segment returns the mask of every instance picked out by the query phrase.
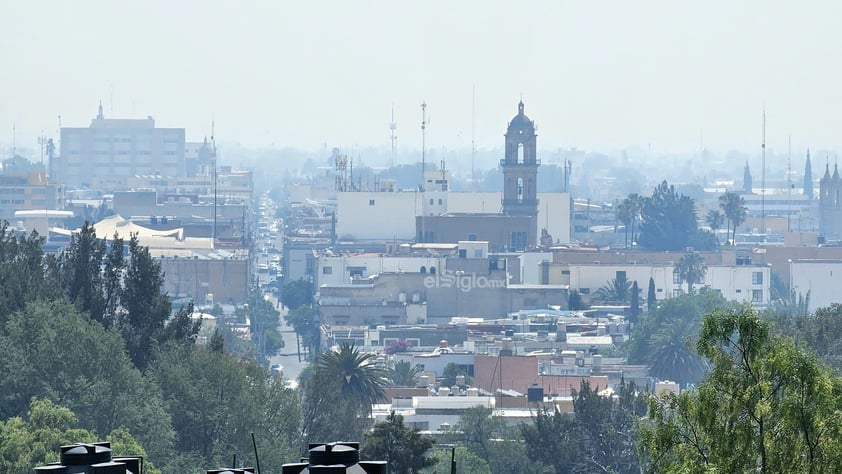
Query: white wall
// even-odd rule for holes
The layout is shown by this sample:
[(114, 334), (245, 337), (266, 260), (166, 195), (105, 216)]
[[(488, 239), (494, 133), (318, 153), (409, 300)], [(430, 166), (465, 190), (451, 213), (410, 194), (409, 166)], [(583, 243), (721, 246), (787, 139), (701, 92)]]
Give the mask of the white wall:
[[(364, 254), (361, 255), (331, 256), (322, 255), (318, 258), (316, 282), (320, 286), (325, 284), (332, 285), (341, 285), (350, 283), (349, 267), (364, 267), (363, 278), (376, 274), (387, 272), (393, 273), (401, 271), (408, 273), (418, 273), (423, 265), (428, 273), (431, 266), (436, 268), (436, 272), (444, 272), (446, 264), (445, 257), (384, 256)], [(326, 268), (330, 268), (329, 273), (326, 273)]]
[(790, 264), (791, 285), (797, 295), (801, 294), (805, 296), (810, 292), (809, 306), (808, 310), (813, 312), (816, 308), (827, 307), (834, 303), (842, 303), (842, 293), (840, 289), (842, 285), (842, 260), (794, 260)]
[[(427, 215), (438, 215), (444, 213), (500, 213), (502, 193), (431, 192), (425, 193), (410, 192), (357, 192), (337, 193), (337, 237), (341, 240), (410, 240), (415, 238), (415, 217), (423, 212)], [(540, 239), (540, 230), (546, 227), (555, 241), (565, 244), (570, 242), (570, 197), (568, 193), (538, 193), (539, 205), (537, 220), (538, 226), (536, 236)]]
[[(674, 283), (673, 276), (674, 267), (666, 265), (650, 265), (638, 264), (632, 265), (586, 264), (584, 265), (570, 265), (570, 288), (581, 291), (584, 287), (590, 295), (616, 277), (616, 271), (625, 271), (628, 281), (637, 281), (643, 297), (646, 298), (650, 276), (655, 281), (657, 300), (672, 297), (676, 290), (686, 290), (686, 283)], [(751, 302), (759, 306), (769, 305), (771, 268), (764, 266), (708, 266), (703, 284), (694, 287), (707, 286), (720, 291), (724, 298), (728, 300)], [(762, 290), (761, 301), (752, 301), (753, 290)], [(753, 273), (762, 273), (759, 284), (753, 284)], [(561, 270), (564, 266), (552, 265), (550, 271), (556, 272)]]
[(379, 192), (346, 192), (337, 194), (337, 216), (336, 229), (338, 240), (411, 240), (415, 238), (415, 217), (421, 210), (421, 194), (414, 192), (399, 192), (395, 193)]

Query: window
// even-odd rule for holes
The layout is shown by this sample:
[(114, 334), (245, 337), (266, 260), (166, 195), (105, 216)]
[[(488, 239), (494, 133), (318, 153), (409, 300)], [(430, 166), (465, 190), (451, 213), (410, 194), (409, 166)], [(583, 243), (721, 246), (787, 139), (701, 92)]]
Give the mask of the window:
[(763, 290), (752, 290), (752, 297), (751, 302), (754, 303), (763, 303)]
[(758, 285), (763, 284), (763, 273), (761, 272), (752, 272), (752, 284), (754, 285)]
[(438, 199), (438, 205), (443, 205), (443, 199), (439, 198), (441, 199)]
[(369, 206), (373, 206), (375, 205), (375, 201), (374, 199), (370, 199), (369, 202)]
[(673, 289), (673, 297), (678, 297), (682, 295), (683, 294), (683, 290), (681, 289)]
[(565, 275), (569, 276), (570, 274), (570, 270), (562, 270), (561, 273), (561, 275)]
[(431, 198), (429, 201), (429, 204), (432, 205), (434, 204), (434, 199)]
[(580, 294), (586, 295), (590, 293), (590, 289), (588, 288), (580, 288), (579, 291)]
[(332, 267), (328, 266), (324, 266), (326, 267), (323, 267), (323, 274), (326, 275), (331, 275), (332, 273)]
[(682, 282), (682, 280), (678, 269), (676, 268), (673, 272), (673, 284), (681, 284)]

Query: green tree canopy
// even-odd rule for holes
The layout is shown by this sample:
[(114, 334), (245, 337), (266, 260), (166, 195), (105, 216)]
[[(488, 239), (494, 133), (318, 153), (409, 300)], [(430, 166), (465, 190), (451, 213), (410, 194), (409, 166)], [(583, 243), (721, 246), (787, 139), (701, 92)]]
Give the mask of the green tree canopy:
[[(51, 462), (59, 461), (60, 446), (81, 442), (86, 443), (102, 441), (94, 432), (78, 427), (78, 418), (70, 409), (55, 404), (49, 400), (34, 398), (25, 416), (10, 418), (4, 422), (0, 420), (0, 472), (9, 473), (30, 473), (35, 466), (41, 466)], [(145, 460), (144, 471), (153, 474), (161, 473), (151, 464), (143, 447), (123, 428), (118, 428), (104, 439), (110, 442), (113, 456), (142, 456)]]
[(307, 281), (301, 278), (296, 280), (285, 282), (282, 286), (280, 292), (280, 302), (290, 310), (294, 310), (302, 306), (308, 305), (312, 304), (313, 298), (313, 292), (311, 284)]
[(397, 362), (389, 369), (389, 375), (392, 385), (399, 387), (415, 387), (419, 381), (419, 377), (422, 372), (421, 366), (411, 364), (409, 361), (402, 360)]
[(313, 369), (307, 378), (302, 377), (302, 405), (303, 419), (302, 430), (305, 445), (310, 442), (322, 442), (332, 439), (361, 439), (365, 430), (370, 426), (368, 421), (373, 404), (384, 398), (388, 379), (388, 372), (375, 364), (375, 355), (371, 353), (362, 353), (356, 346), (342, 343), (337, 351), (320, 354), (312, 365)]
[(653, 250), (683, 250), (690, 247), (700, 250), (708, 250), (716, 247), (716, 241), (714, 235), (699, 230), (697, 222), (695, 204), (691, 197), (675, 192), (675, 188), (664, 181), (653, 191), (652, 196), (644, 199), (641, 211), (641, 219), (639, 243), (642, 247)]
[(770, 335), (769, 325), (748, 304), (735, 309), (715, 310), (705, 317), (697, 345), (698, 352), (708, 360), (713, 368), (696, 390), (674, 395), (655, 396), (650, 399), (649, 415), (642, 429), (641, 454), (649, 472), (840, 472), (842, 468), (842, 379), (818, 362), (814, 353), (797, 346), (790, 340)]
[(261, 468), (278, 473), (282, 464), (298, 457), (300, 412), (298, 400), (293, 391), (283, 387), (282, 380), (252, 360), (245, 358), (237, 359), (202, 347), (196, 348), (168, 345), (150, 370), (152, 376), (162, 389), (165, 404), (171, 414), (177, 434), (179, 454), (205, 470), (229, 464), (231, 453), (237, 453), (244, 463), (255, 464), (250, 433), (254, 433), (260, 455)]
[(717, 308), (730, 307), (719, 293), (709, 288), (704, 287), (695, 292), (659, 301), (657, 306), (641, 316), (624, 348), (628, 356), (628, 362), (634, 364), (647, 364), (650, 368), (650, 375), (663, 380), (672, 380), (683, 384), (697, 382), (704, 374), (707, 367), (705, 361), (697, 354), (694, 344), (704, 315)]
[(392, 411), (383, 422), (376, 423), (371, 432), (366, 434), (361, 454), (366, 459), (387, 461), (390, 473), (401, 474), (417, 473), (422, 469), (434, 464), (434, 460), (429, 457), (431, 448), (435, 442), (433, 438), (421, 435), (419, 430), (410, 428), (404, 425), (403, 417)]
[(628, 280), (624, 272), (618, 272), (616, 277), (606, 282), (606, 284), (595, 291), (594, 296), (597, 300), (606, 303), (624, 304), (630, 300), (631, 294), (632, 282)]
[(728, 223), (728, 227), (731, 231), (730, 245), (735, 245), (736, 228), (745, 221), (747, 214), (747, 210), (743, 197), (733, 192), (724, 192), (719, 198), (719, 204), (724, 213)]
[(120, 427), (126, 427), (134, 434), (154, 459), (159, 459), (173, 449), (174, 434), (169, 414), (164, 408), (158, 387), (144, 376), (132, 365), (124, 351), (123, 340), (115, 329), (105, 330), (99, 323), (92, 321), (67, 302), (58, 301), (51, 303), (31, 303), (24, 311), (14, 314), (0, 330), (0, 400), (0, 419), (24, 414), (32, 398), (46, 398), (69, 408), (83, 421), (82, 427), (97, 433), (108, 433)]
[(675, 272), (676, 270), (681, 280), (687, 283), (688, 287), (688, 292), (692, 291), (694, 285), (698, 283), (702, 283), (707, 269), (703, 256), (697, 252), (687, 252), (676, 263)]
[(557, 473), (578, 472), (597, 472), (638, 473), (640, 469), (635, 450), (637, 438), (636, 433), (637, 420), (647, 412), (644, 397), (633, 384), (621, 380), (615, 397), (598, 394), (599, 387), (591, 388), (587, 383), (583, 383), (580, 390), (575, 392), (573, 398), (575, 417), (555, 410), (551, 413), (542, 409), (534, 416), (534, 423), (519, 426), (530, 458)]

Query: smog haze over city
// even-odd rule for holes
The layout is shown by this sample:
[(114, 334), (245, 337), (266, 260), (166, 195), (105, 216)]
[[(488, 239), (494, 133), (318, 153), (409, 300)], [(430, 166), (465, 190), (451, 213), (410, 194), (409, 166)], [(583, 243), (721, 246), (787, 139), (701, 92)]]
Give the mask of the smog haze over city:
[(468, 1), (382, 2), (119, 2), (103, 1), (59, 2), (6, 0), (0, 16), (0, 49), (5, 65), (0, 77), (0, 144), (11, 147), (13, 126), (18, 147), (34, 147), (39, 134), (56, 135), (59, 114), (64, 126), (87, 126), (101, 100), (107, 117), (154, 117), (160, 126), (183, 126), (194, 141), (208, 134), (215, 120), (217, 141), (251, 148), (288, 147), (315, 150), (325, 147), (389, 147), (389, 122), (394, 108), (399, 150), (420, 149), (421, 102), (426, 100), (431, 121), (427, 138), (430, 148), (469, 149), (473, 132), (478, 148), (500, 148), (504, 126), (521, 97), (536, 120), (542, 148), (568, 148), (606, 151), (648, 146), (653, 152), (689, 152), (703, 148), (759, 153), (762, 111), (765, 105), (769, 149), (785, 149), (790, 136), (793, 149), (838, 149), (842, 65), (833, 59), (842, 49), (842, 33), (836, 24), (841, 8), (834, 2), (707, 2), (692, 4), (665, 1), (539, 2)]

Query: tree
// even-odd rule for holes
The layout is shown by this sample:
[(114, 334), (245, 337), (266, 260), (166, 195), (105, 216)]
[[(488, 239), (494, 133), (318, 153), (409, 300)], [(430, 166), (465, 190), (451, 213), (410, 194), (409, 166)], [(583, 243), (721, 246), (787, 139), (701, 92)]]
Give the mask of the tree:
[(574, 416), (555, 410), (551, 413), (541, 409), (534, 417), (534, 423), (520, 425), (526, 447), (531, 459), (545, 466), (550, 467), (557, 473), (578, 472), (602, 472), (635, 473), (640, 471), (635, 451), (637, 437), (635, 427), (639, 418), (645, 414), (646, 409), (645, 398), (633, 384), (621, 380), (615, 396), (600, 395), (598, 386), (592, 388), (585, 382), (573, 395)]
[(710, 233), (704, 233), (698, 229), (695, 211), (695, 204), (692, 198), (676, 192), (674, 187), (663, 181), (654, 191), (651, 197), (644, 199), (641, 211), (640, 237), (639, 242), (642, 247), (653, 250), (683, 250), (688, 247), (693, 247), (701, 250), (705, 250), (715, 247), (715, 240), (711, 239)]
[(492, 473), (508, 473), (512, 472), (525, 473), (541, 472), (536, 464), (530, 459), (522, 442), (522, 437), (519, 429), (512, 429), (508, 427), (502, 417), (495, 415), (492, 409), (481, 405), (469, 408), (461, 415), (455, 431), (462, 434), (465, 443), (470, 452), (487, 461)]
[(700, 380), (708, 369), (707, 365), (692, 346), (700, 326), (697, 321), (688, 319), (675, 319), (668, 322), (657, 330), (649, 339), (648, 344), (649, 350), (646, 359), (649, 366), (650, 374), (660, 380), (668, 380), (677, 382), (682, 386)]
[(730, 244), (735, 246), (736, 238), (736, 228), (745, 221), (747, 214), (747, 209), (743, 198), (738, 194), (731, 192), (726, 192), (719, 197), (719, 203), (720, 207), (723, 211), (728, 222), (728, 228), (732, 230)]
[(624, 304), (629, 300), (631, 293), (632, 282), (626, 278), (625, 272), (618, 272), (616, 277), (610, 280), (602, 287), (595, 291), (594, 296), (599, 300), (606, 303), (611, 303)]
[(465, 376), (467, 384), (469, 379), (467, 371), (464, 367), (452, 362), (449, 363), (447, 363), (442, 371), (442, 379), (441, 384), (445, 387), (451, 387), (456, 385), (456, 380), (458, 376)]
[(839, 396), (842, 391), (842, 380), (817, 361), (815, 354), (797, 346), (789, 339), (771, 336), (769, 325), (748, 304), (733, 309), (715, 310), (705, 317), (697, 348), (713, 368), (696, 390), (684, 392), (678, 395), (652, 396), (649, 402), (649, 414), (643, 426), (640, 445), (642, 458), (649, 472), (839, 472), (842, 467), (842, 403)]
[(307, 280), (300, 279), (284, 283), (281, 288), (280, 295), (280, 302), (290, 310), (294, 310), (302, 306), (308, 305), (312, 304), (313, 298), (313, 293), (311, 285)]
[(456, 472), (461, 473), (484, 474), (492, 474), (490, 467), (486, 461), (472, 452), (462, 445), (457, 445), (448, 450), (436, 449), (430, 454), (430, 459), (435, 463), (422, 471), (426, 474), (449, 474), (452, 467), (451, 463), (455, 457), (456, 464)]
[(328, 439), (360, 439), (367, 428), (372, 405), (385, 397), (385, 388), (388, 383), (387, 372), (375, 364), (375, 355), (371, 353), (361, 353), (356, 346), (343, 343), (336, 351), (320, 354), (314, 362), (312, 373), (303, 382), (302, 387), (303, 435), (305, 444), (314, 441), (324, 441)]
[(388, 463), (389, 471), (398, 474), (418, 473), (421, 469), (433, 465), (435, 461), (429, 457), (430, 451), (436, 441), (432, 438), (421, 435), (419, 430), (405, 427), (402, 416), (391, 411), (384, 422), (376, 423), (371, 432), (366, 434), (361, 454), (365, 459), (384, 460)]
[(709, 210), (705, 217), (705, 222), (710, 228), (714, 234), (721, 228), (724, 222), (725, 218), (723, 214), (717, 209)]
[(158, 386), (139, 372), (126, 355), (122, 338), (116, 329), (105, 330), (102, 325), (79, 313), (76, 307), (65, 301), (30, 303), (25, 310), (14, 314), (0, 329), (0, 400), (0, 419), (24, 415), (32, 398), (48, 399), (73, 411), (83, 423), (81, 427), (97, 433), (109, 433), (121, 427), (129, 429), (149, 452), (156, 465), (171, 452), (175, 438), (170, 416), (164, 405)]
[(479, 405), (467, 409), (461, 416), (456, 429), (464, 434), (468, 448), (484, 459), (489, 460), (491, 451), (490, 445), (493, 438), (497, 438), (503, 431), (505, 427), (505, 423), (500, 416), (493, 416), (493, 412), (491, 408)]
[(118, 323), (123, 333), (129, 355), (136, 366), (142, 370), (146, 368), (154, 354), (154, 348), (158, 342), (158, 337), (171, 313), (171, 306), (168, 296), (163, 293), (164, 277), (159, 263), (151, 257), (148, 248), (140, 245), (137, 235), (132, 235), (129, 244), (129, 260), (125, 271), (124, 296), (122, 303), (125, 311)]
[(641, 316), (639, 323), (634, 326), (630, 337), (624, 346), (628, 362), (632, 364), (645, 364), (649, 366), (651, 375), (661, 378), (670, 378), (681, 383), (693, 383), (699, 381), (704, 372), (700, 368), (703, 363), (693, 346), (705, 314), (717, 308), (726, 308), (732, 306), (718, 292), (707, 287), (702, 287), (696, 292), (662, 300), (653, 308)]
[(631, 242), (632, 246), (636, 245), (635, 229), (636, 223), (640, 218), (640, 214), (644, 204), (644, 197), (636, 193), (632, 193), (625, 198), (623, 202), (628, 211), (630, 217), (631, 229)]
[(292, 326), (297, 335), (301, 338), (306, 352), (311, 354), (317, 351), (319, 346), (320, 333), (318, 321), (318, 311), (310, 305), (303, 305), (289, 311), (285, 317), (288, 324)]
[(588, 309), (589, 306), (585, 303), (581, 295), (577, 290), (573, 289), (570, 292), (568, 300), (568, 310), (575, 311)]
[(654, 279), (650, 277), (648, 286), (647, 301), (647, 307), (648, 311), (652, 311), (657, 304), (656, 289)]
[(803, 341), (822, 361), (838, 371), (842, 371), (842, 304), (835, 303), (830, 306), (819, 308), (812, 314), (805, 311), (790, 317), (793, 323), (790, 332), (799, 341)]
[[(238, 453), (244, 462), (254, 465), (254, 450), (250, 433), (254, 433), (260, 455), (261, 469), (270, 472), (279, 472), (282, 464), (298, 457), (300, 442), (299, 431), (300, 411), (297, 397), (293, 391), (283, 387), (283, 381), (250, 358), (236, 358), (201, 347), (187, 347), (168, 343), (160, 353), (150, 371), (150, 375), (161, 388), (164, 401), (172, 416), (172, 424), (177, 433), (179, 457), (194, 461), (193, 468), (209, 469), (230, 464), (230, 453)], [(186, 464), (180, 460), (174, 459), (173, 463)], [(174, 468), (166, 472), (177, 472)]]
[[(94, 433), (86, 429), (78, 428), (78, 418), (71, 410), (45, 399), (35, 399), (31, 401), (26, 417), (12, 417), (4, 422), (0, 420), (0, 471), (8, 473), (22, 473), (31, 472), (34, 466), (45, 465), (50, 462), (59, 461), (60, 446), (82, 442), (89, 443), (103, 440)], [(161, 474), (150, 462), (144, 449), (126, 429), (118, 428), (104, 439), (111, 443), (113, 456), (139, 455), (145, 458), (144, 471), (153, 474)]]
[(639, 302), (639, 293), (640, 291), (638, 287), (637, 281), (635, 280), (632, 285), (631, 292), (630, 315), (629, 319), (632, 323), (636, 323), (638, 319), (640, 303)]
[(103, 277), (101, 269), (104, 265), (107, 250), (105, 240), (97, 237), (93, 226), (86, 221), (78, 233), (72, 235), (70, 243), (61, 254), (60, 261), (62, 283), (67, 297), (80, 311), (89, 313), (91, 318), (108, 326), (113, 323), (106, 311), (105, 293), (103, 286)]
[(321, 372), (331, 379), (339, 381), (342, 395), (349, 398), (366, 403), (370, 411), (371, 405), (384, 398), (387, 377), (384, 370), (376, 366), (374, 361), (375, 353), (362, 353), (354, 344), (342, 343), (337, 351), (321, 354), (316, 361), (317, 370)]
[(624, 229), (624, 247), (628, 249), (628, 242), (629, 232), (632, 221), (631, 210), (629, 207), (627, 202), (623, 201), (618, 203), (615, 208), (615, 216), (616, 220), (622, 224)]
[(688, 292), (692, 292), (694, 284), (700, 283), (703, 281), (707, 268), (704, 261), (704, 257), (700, 254), (696, 252), (690, 252), (682, 256), (677, 262), (675, 271), (677, 271), (680, 279), (688, 284)]
[(389, 371), (389, 375), (393, 386), (400, 387), (415, 387), (418, 383), (420, 374), (422, 373), (421, 367), (417, 365), (413, 365), (408, 361), (397, 361)]

